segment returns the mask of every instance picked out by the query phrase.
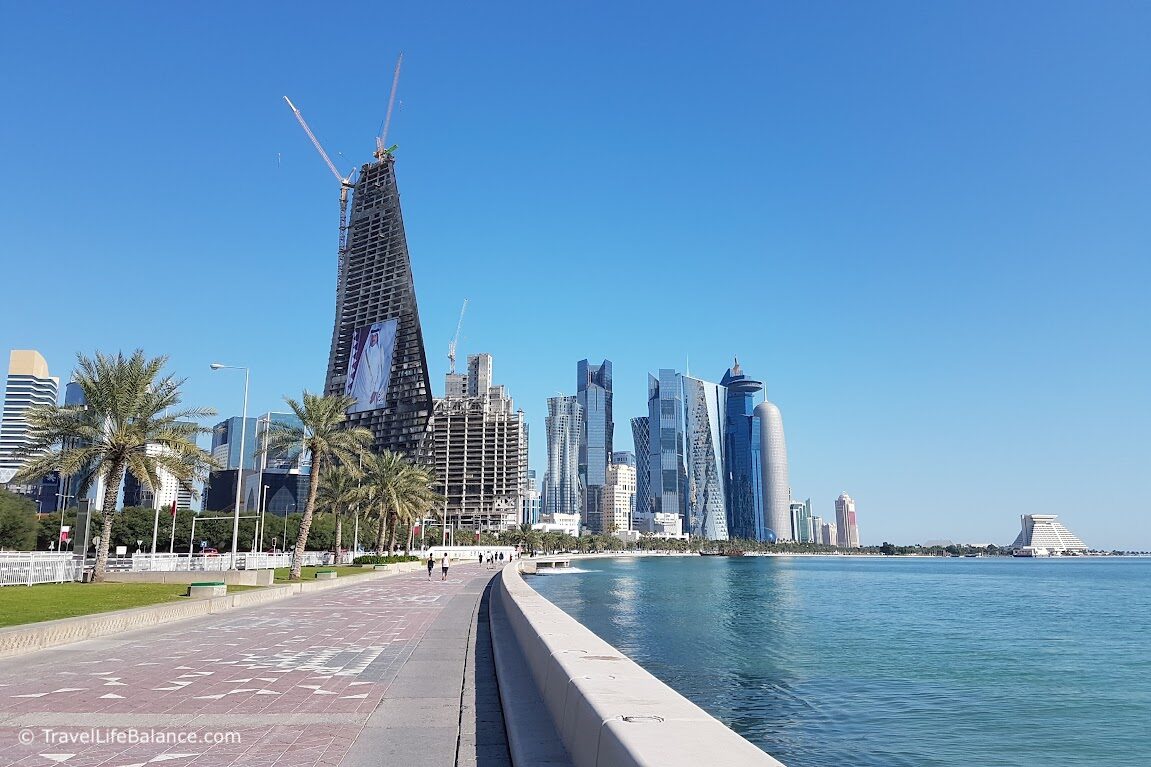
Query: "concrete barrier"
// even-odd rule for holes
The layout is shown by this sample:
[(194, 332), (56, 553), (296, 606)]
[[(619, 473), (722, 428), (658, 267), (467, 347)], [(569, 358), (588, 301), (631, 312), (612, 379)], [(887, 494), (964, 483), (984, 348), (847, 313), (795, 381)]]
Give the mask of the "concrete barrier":
[(222, 582), (203, 582), (189, 584), (187, 596), (191, 598), (209, 598), (226, 596), (227, 592), (227, 585)]
[(337, 579), (338, 573), (333, 570), (315, 571), (315, 580), (333, 580)]
[(517, 561), (503, 568), (495, 595), (545, 707), (575, 767), (686, 767), (703, 764), (713, 767), (783, 767), (780, 763), (663, 683), (530, 588), (521, 577)]
[(185, 583), (191, 583), (209, 579), (222, 580), (226, 585), (270, 586), (274, 581), (274, 570), (269, 569), (261, 570), (231, 570), (206, 572), (202, 571), (170, 571), (107, 572), (105, 576), (105, 582)]

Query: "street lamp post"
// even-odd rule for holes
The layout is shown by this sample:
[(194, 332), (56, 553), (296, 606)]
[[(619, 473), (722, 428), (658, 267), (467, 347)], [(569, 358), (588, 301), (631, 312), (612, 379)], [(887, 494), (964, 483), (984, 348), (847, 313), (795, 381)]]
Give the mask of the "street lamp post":
[(237, 474), (234, 513), (234, 520), (230, 569), (236, 569), (238, 557), (238, 538), (243, 474), (249, 383), (249, 377), (250, 371), (248, 367), (226, 365), (219, 363), (211, 363), (210, 368), (214, 371), (222, 369), (244, 370), (244, 390), (239, 457), (239, 466)]

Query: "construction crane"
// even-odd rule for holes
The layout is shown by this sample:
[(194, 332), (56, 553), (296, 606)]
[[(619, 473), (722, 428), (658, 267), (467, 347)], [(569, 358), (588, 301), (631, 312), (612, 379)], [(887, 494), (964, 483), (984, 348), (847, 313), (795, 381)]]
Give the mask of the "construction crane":
[(320, 155), (332, 173), (340, 184), (340, 214), (339, 245), (340, 273), (343, 274), (343, 262), (346, 254), (347, 238), (347, 213), (348, 191), (354, 188), (352, 178), (354, 171), (346, 176), (341, 175), (305, 120), (301, 113), (286, 95), (284, 99), (293, 112), (297, 120)]
[(462, 327), (462, 323), (469, 300), (465, 298), (460, 313), (456, 331), (454, 338), (449, 344), (448, 354), (450, 365), (450, 373), (455, 374), (455, 368), (456, 352), (459, 338)]
[(381, 135), (376, 138), (376, 149), (375, 156), (377, 160), (383, 160), (385, 156), (390, 154), (396, 149), (396, 145), (388, 146), (386, 142), (388, 132), (393, 111), (403, 57), (403, 52), (400, 52), (396, 63), (386, 115)]

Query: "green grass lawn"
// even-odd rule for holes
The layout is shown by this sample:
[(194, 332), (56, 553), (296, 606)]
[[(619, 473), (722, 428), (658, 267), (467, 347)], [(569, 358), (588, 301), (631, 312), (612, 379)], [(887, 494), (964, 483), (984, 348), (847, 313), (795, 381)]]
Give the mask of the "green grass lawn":
[[(188, 584), (124, 583), (67, 583), (63, 584), (44, 584), (29, 586), (7, 586), (0, 588), (0, 627), (86, 615), (181, 600), (188, 589)], [(250, 586), (229, 586), (229, 593), (255, 588)]]
[[(305, 581), (311, 580), (315, 580), (315, 572), (318, 570), (335, 570), (337, 573), (337, 578), (353, 575), (357, 575), (374, 572), (374, 569), (370, 567), (348, 566), (306, 566), (302, 568), (301, 579)], [(275, 582), (289, 582), (289, 568), (277, 568), (275, 571)]]

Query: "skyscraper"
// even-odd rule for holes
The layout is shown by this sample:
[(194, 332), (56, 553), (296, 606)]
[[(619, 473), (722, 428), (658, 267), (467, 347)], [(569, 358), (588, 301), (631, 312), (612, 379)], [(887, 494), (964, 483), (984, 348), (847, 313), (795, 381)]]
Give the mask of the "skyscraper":
[(835, 503), (836, 513), (836, 523), (835, 527), (836, 535), (834, 545), (843, 548), (860, 548), (860, 543), (855, 505), (854, 501), (845, 491), (837, 499)]
[(60, 378), (50, 376), (46, 359), (36, 350), (11, 350), (0, 429), (0, 485), (7, 485), (27, 461), (21, 454), (31, 443), (29, 432), (28, 411), (35, 407), (56, 404)]
[(435, 474), (435, 491), (444, 498), (438, 511), (447, 526), (455, 530), (502, 531), (519, 524), (528, 481), (527, 456), (527, 433), (523, 410), (515, 410), (513, 401), (502, 386), (492, 386), (492, 356), (487, 354), (469, 356), (469, 396), (436, 399), (426, 448)]
[[(607, 467), (607, 480), (601, 501), (602, 505), (603, 532), (614, 533), (632, 529), (631, 520), (635, 497), (636, 474), (634, 462), (614, 462)], [(631, 456), (630, 452), (622, 455)]]
[(687, 478), (684, 449), (683, 403), (679, 373), (671, 369), (659, 369), (658, 377), (649, 375), (648, 398), (649, 455), (648, 466), (648, 494), (652, 517), (659, 514), (674, 514), (679, 516), (682, 529), (686, 529)]
[(577, 400), (583, 411), (583, 423), (579, 447), (579, 477), (584, 490), (584, 509), (583, 522), (594, 532), (603, 532), (605, 528), (602, 519), (602, 493), (607, 481), (607, 468), (613, 448), (612, 377), (612, 366), (610, 361), (605, 359), (600, 365), (594, 365), (584, 358), (577, 365)]
[(345, 253), (341, 254), (337, 285), (336, 315), (325, 387), (326, 394), (347, 394), (357, 399), (349, 411), (349, 422), (372, 430), (374, 450), (390, 449), (416, 455), (433, 411), (428, 371), (392, 153), (380, 150), (375, 161), (362, 166), (354, 187)]
[(763, 482), (759, 461), (761, 446), (757, 419), (753, 417), (755, 393), (762, 390), (763, 383), (747, 378), (736, 359), (732, 368), (726, 372), (720, 383), (726, 390), (726, 415), (724, 429), (724, 470), (726, 482), (726, 504), (728, 531), (731, 537), (763, 541), (767, 539), (764, 515)]
[(684, 375), (680, 376), (684, 408), (684, 428), (687, 483), (687, 530), (691, 536), (711, 540), (725, 540), (729, 538), (727, 523), (725, 462), (723, 453), (726, 411), (726, 389), (718, 384)]
[(813, 518), (811, 512), (811, 502), (808, 498), (805, 502), (793, 501), (790, 505), (792, 527), (795, 541), (801, 543), (809, 543), (816, 542), (813, 530)]
[(651, 530), (649, 521), (654, 511), (649, 490), (650, 440), (648, 416), (631, 418), (631, 424), (636, 465), (636, 494), (632, 525), (634, 529)]
[(767, 538), (771, 540), (797, 540), (791, 524), (790, 493), (787, 453), (781, 414), (777, 406), (768, 400), (755, 407), (753, 416), (759, 421), (760, 441), (760, 469), (762, 477), (764, 518), (768, 529)]
[(548, 467), (544, 480), (544, 515), (569, 514), (582, 515), (584, 505), (579, 473), (579, 449), (583, 426), (583, 410), (575, 396), (558, 396), (547, 399), (548, 413), (545, 422)]

